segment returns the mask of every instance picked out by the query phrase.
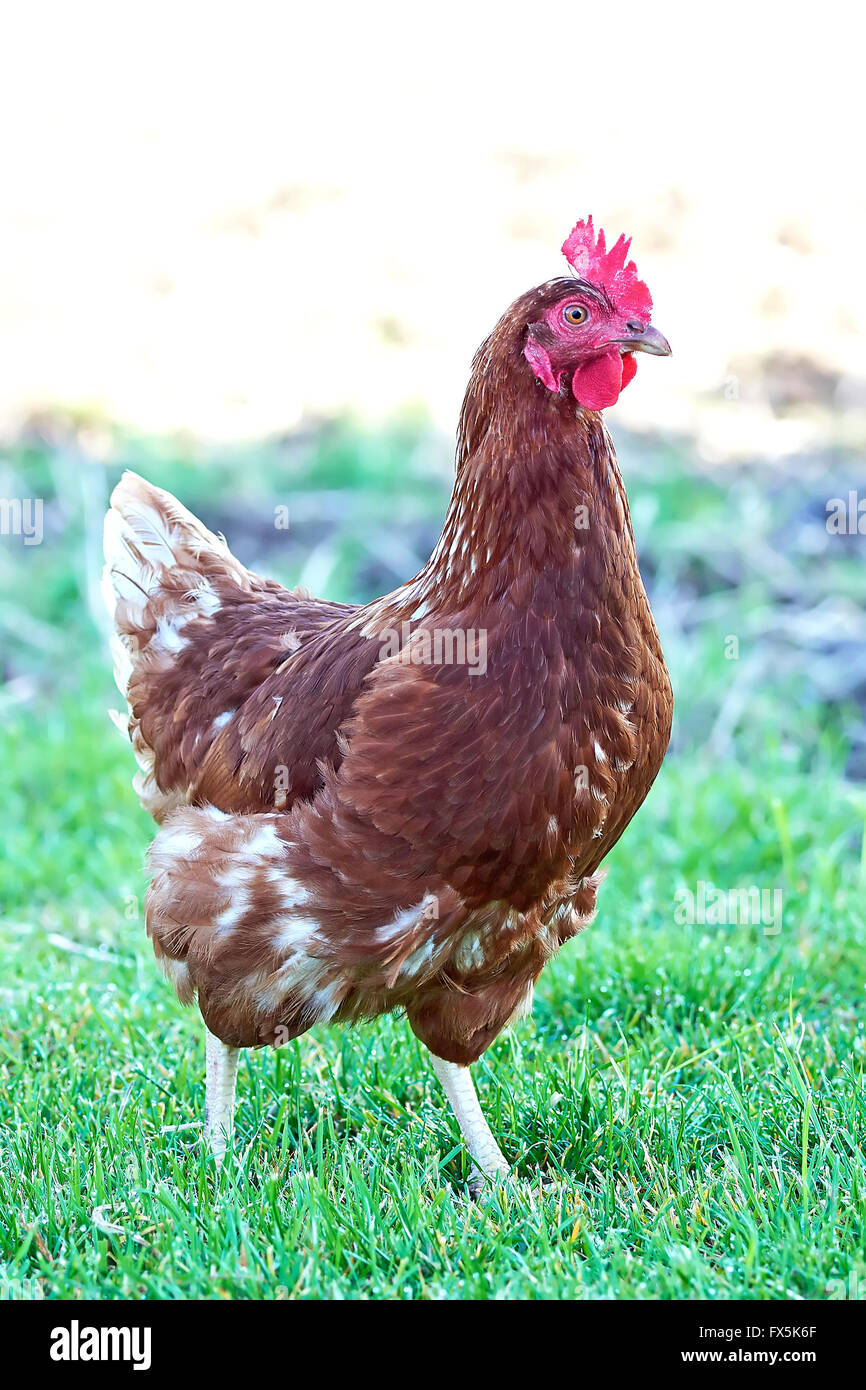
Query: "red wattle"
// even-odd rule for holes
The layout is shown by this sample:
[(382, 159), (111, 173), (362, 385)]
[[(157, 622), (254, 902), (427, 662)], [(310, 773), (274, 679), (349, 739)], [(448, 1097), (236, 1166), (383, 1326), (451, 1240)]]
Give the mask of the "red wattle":
[(585, 408), (597, 411), (614, 405), (625, 383), (623, 359), (618, 350), (614, 349), (591, 358), (576, 369), (572, 382), (572, 391), (579, 404)]
[(633, 380), (637, 369), (637, 364), (633, 353), (621, 355), (614, 349), (591, 359), (576, 369), (572, 382), (573, 394), (580, 404), (587, 409), (600, 410), (615, 404), (621, 391)]

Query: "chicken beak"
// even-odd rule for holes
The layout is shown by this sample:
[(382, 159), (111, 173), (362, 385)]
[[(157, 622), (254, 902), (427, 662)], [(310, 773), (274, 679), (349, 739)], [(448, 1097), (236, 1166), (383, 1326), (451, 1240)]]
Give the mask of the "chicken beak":
[(641, 351), (652, 355), (669, 356), (672, 350), (668, 341), (657, 329), (648, 325), (645, 329), (631, 337), (619, 341), (619, 345), (623, 350), (628, 352)]

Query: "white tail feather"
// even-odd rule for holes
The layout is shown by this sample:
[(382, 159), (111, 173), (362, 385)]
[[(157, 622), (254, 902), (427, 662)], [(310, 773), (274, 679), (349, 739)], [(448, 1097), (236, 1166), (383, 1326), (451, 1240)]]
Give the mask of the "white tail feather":
[(171, 494), (151, 485), (137, 475), (127, 471), (113, 492), (104, 528), (105, 566), (101, 590), (115, 630), (111, 640), (115, 680), (127, 703), (128, 721), (113, 713), (113, 723), (130, 738), (139, 769), (133, 784), (145, 808), (159, 821), (184, 800), (178, 791), (163, 792), (156, 779), (155, 758), (130, 704), (130, 687), (137, 670), (144, 662), (154, 674), (169, 668), (188, 644), (187, 624), (213, 618), (220, 608), (226, 585), (248, 589), (255, 580), (230, 553), (224, 540), (212, 533)]
[(149, 599), (158, 594), (166, 571), (176, 567), (195, 568), (195, 562), (206, 554), (218, 561), (222, 571), (242, 584), (248, 573), (232, 555), (223, 539), (213, 534), (171, 494), (150, 484), (133, 472), (126, 472), (111, 496), (111, 507), (105, 518), (104, 547), (106, 565), (103, 577), (103, 595), (110, 614), (114, 619), (119, 601), (131, 606), (131, 617), (143, 615)]
[(102, 579), (102, 593), (116, 631), (111, 642), (116, 682), (121, 693), (127, 698), (130, 680), (142, 654), (169, 660), (187, 645), (181, 630), (194, 618), (211, 617), (220, 608), (220, 599), (209, 579), (216, 575), (247, 588), (251, 576), (232, 555), (223, 539), (212, 533), (171, 494), (152, 485), (132, 472), (126, 472), (113, 492), (104, 527), (105, 568)]

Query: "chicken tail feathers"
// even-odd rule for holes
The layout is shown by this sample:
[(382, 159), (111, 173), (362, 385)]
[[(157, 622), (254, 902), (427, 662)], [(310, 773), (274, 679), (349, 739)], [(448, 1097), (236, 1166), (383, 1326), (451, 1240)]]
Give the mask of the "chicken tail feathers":
[(211, 532), (172, 495), (131, 472), (126, 472), (112, 494), (110, 508), (105, 518), (102, 592), (113, 624), (111, 646), (116, 684), (128, 706), (128, 720), (112, 711), (111, 716), (118, 729), (130, 738), (140, 771), (133, 783), (144, 806), (159, 820), (176, 798), (165, 798), (157, 781), (154, 753), (133, 710), (145, 680), (150, 682), (171, 668), (188, 643), (184, 629), (195, 620), (212, 619), (226, 601), (251, 590), (254, 577), (233, 557), (224, 540)]
[(166, 652), (181, 649), (181, 628), (192, 618), (212, 615), (220, 605), (216, 584), (227, 581), (246, 589), (250, 587), (250, 574), (233, 556), (222, 538), (212, 533), (172, 495), (127, 471), (113, 492), (104, 530), (105, 565), (101, 589), (116, 632), (113, 648), (117, 686), (126, 697), (135, 660), (152, 644)]

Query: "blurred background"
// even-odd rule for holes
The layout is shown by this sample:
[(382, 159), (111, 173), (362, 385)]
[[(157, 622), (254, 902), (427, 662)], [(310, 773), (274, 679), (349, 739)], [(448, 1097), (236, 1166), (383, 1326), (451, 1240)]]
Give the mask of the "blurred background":
[[(688, 1097), (699, 1176), (718, 1138), (723, 1192), (728, 1097), (714, 1061), (740, 1077), (752, 1113), (779, 1112), (765, 1138), (771, 1167), (781, 1146), (795, 1182), (804, 1162), (797, 1089), (787, 1089), (785, 1047), (808, 1054), (802, 1075), (824, 1077), (829, 1130), (857, 1088), (850, 1059), (863, 1056), (866, 723), (866, 505), (866, 209), (862, 173), (862, 47), (850, 6), (826, 0), (817, 14), (779, 4), (573, 6), (436, 5), (152, 4), (81, 4), (28, 4), (7, 15), (0, 67), (0, 877), (1, 1099), (27, 1095), (45, 1133), (113, 1135), (119, 1090), (126, 1105), (136, 1055), (150, 1078), (142, 1134), (174, 1118), (162, 1083), (198, 1045), (196, 1026), (155, 975), (140, 916), (149, 823), (130, 789), (134, 761), (105, 714), (115, 703), (98, 589), (102, 520), (109, 491), (125, 466), (174, 491), (253, 568), (336, 599), (369, 600), (416, 573), (436, 541), (451, 487), (455, 425), (474, 350), (517, 294), (563, 270), (559, 247), (576, 219), (590, 213), (614, 237), (625, 230), (674, 357), (646, 360), (608, 419), (630, 495), (640, 559), (677, 695), (673, 748), (647, 806), (613, 855), (599, 923), (546, 973), (534, 1016), (505, 1047), (597, 1048), (605, 1086), (638, 1063), (663, 1108)], [(687, 930), (673, 918), (677, 890), (700, 883), (785, 889), (784, 929), (770, 936), (753, 924)], [(331, 1036), (303, 1047), (329, 1096), (331, 1067), (351, 1067), (352, 1048)], [(807, 1283), (780, 1263), (760, 1294), (817, 1296), (830, 1256)], [(401, 1024), (382, 1023), (364, 1055), (406, 1056)], [(703, 1296), (740, 1290), (723, 1249)], [(803, 1270), (813, 1241), (836, 1238), (822, 1207), (793, 1266)], [(388, 1083), (417, 1110), (422, 1086), (399, 1076)], [(40, 502), (39, 539), (24, 532), (26, 501)], [(55, 1051), (46, 1082), (26, 1063)], [(41, 1169), (22, 1139), (21, 1174)], [(621, 1125), (626, 1147), (634, 1124), (627, 1100)], [(101, 1168), (80, 1138), (85, 1172)], [(197, 1102), (179, 1102), (182, 1130)]]
[(327, 21), (291, 4), (153, 5), (147, 23), (134, 24), (127, 7), (85, 3), (74, 8), (36, 3), (9, 23), (0, 90), (4, 153), (0, 279), (0, 421), (8, 431), (35, 412), (61, 409), (149, 434), (183, 433), (200, 441), (257, 439), (346, 411), (373, 421), (414, 406), (450, 435), (474, 348), (516, 293), (562, 269), (558, 247), (575, 220), (589, 212), (613, 231), (627, 230), (677, 358), (665, 373), (641, 373), (616, 414), (618, 422), (696, 435), (711, 458), (796, 452), (824, 437), (817, 417), (832, 408), (838, 442), (862, 441), (866, 360), (859, 308), (864, 301), (866, 216), (859, 167), (860, 55), (845, 4), (825, 4), (820, 27), (799, 19), (782, 5), (733, 3), (710, 25), (684, 4), (622, 5), (585, 23), (576, 7), (555, 2), (524, 21), (491, 4), (441, 5), (435, 21), (410, 17), (400, 5), (336, 6)]
[[(575, 7), (554, 3), (523, 21), (491, 5), (441, 6), (434, 21), (389, 4), (337, 9), (326, 20), (288, 5), (210, 6), (155, 4), (140, 25), (123, 6), (32, 5), (12, 19), (0, 86), (4, 154), (0, 236), (0, 497), (43, 499), (45, 543), (26, 547), (10, 516), (0, 537), (0, 700), (28, 706), (77, 676), (94, 642), (100, 513), (121, 466), (138, 467), (223, 529), (246, 563), (341, 598), (367, 599), (414, 573), (435, 540), (450, 485), (454, 427), (473, 351), (515, 294), (562, 269), (558, 246), (576, 218), (591, 211), (613, 236), (625, 229), (675, 354), (669, 363), (645, 362), (610, 418), (633, 496), (639, 543), (667, 644), (689, 685), (681, 686), (679, 736), (725, 749), (776, 685), (845, 724), (850, 775), (866, 773), (861, 709), (866, 698), (863, 544), (854, 518), (843, 535), (827, 532), (827, 503), (866, 484), (866, 348), (860, 320), (866, 296), (866, 201), (858, 166), (859, 55), (844, 5), (825, 5), (820, 30), (780, 6), (729, 5), (710, 26), (685, 5), (623, 5), (586, 25)], [(274, 530), (274, 505), (290, 506), (289, 530)], [(739, 636), (740, 658), (724, 660), (723, 637)]]

